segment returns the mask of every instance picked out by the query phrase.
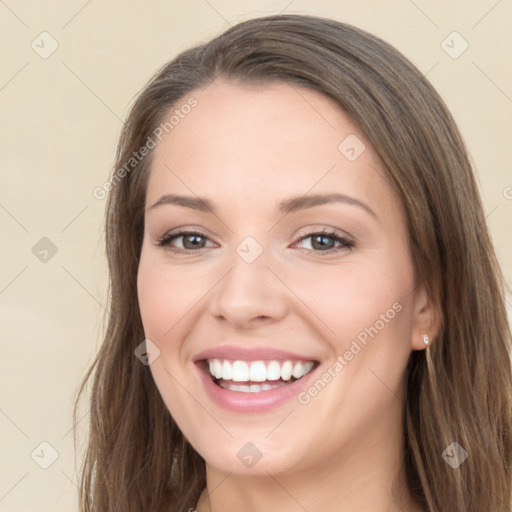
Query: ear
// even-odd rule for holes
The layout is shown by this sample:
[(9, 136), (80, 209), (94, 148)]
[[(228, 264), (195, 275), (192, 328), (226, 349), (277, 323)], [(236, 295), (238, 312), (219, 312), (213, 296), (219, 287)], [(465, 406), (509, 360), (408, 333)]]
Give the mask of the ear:
[(440, 329), (441, 317), (439, 307), (434, 301), (425, 286), (421, 286), (415, 293), (413, 308), (413, 313), (411, 337), (411, 350), (421, 350), (426, 348), (424, 341), (424, 335), (428, 335), (429, 346), (437, 335)]

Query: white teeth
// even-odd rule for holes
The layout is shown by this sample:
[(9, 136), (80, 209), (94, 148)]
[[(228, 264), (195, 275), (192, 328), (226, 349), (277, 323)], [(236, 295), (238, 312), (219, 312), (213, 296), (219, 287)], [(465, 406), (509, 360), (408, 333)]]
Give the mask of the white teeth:
[(221, 378), (223, 374), (222, 365), (220, 361), (216, 359), (212, 362), (214, 362), (214, 376), (217, 378)]
[(266, 369), (264, 361), (257, 361), (252, 363), (250, 367), (249, 380), (255, 382), (263, 382), (267, 380), (266, 373)]
[(314, 361), (310, 361), (303, 365), (302, 373), (302, 377), (303, 376), (310, 372), (312, 369), (314, 365)]
[(226, 360), (225, 360), (222, 367), (222, 378), (223, 378), (227, 380), (231, 380), (233, 375), (232, 366), (230, 362)]
[(307, 374), (311, 370), (313, 366), (313, 362), (311, 361), (304, 364), (300, 362), (296, 363), (293, 369), (292, 375), (297, 379)]
[(293, 366), (291, 361), (286, 361), (283, 365), (281, 369), (281, 378), (284, 380), (288, 380), (290, 379), (292, 374)]
[(298, 362), (293, 367), (292, 375), (296, 378), (300, 377), (302, 374), (302, 367), (303, 367), (302, 363)]
[[(249, 381), (249, 367), (247, 363), (243, 361), (234, 361), (232, 368), (232, 376), (231, 380), (236, 381)], [(216, 378), (223, 378), (223, 375), (219, 376), (215, 375)]]
[(230, 382), (222, 381), (218, 384), (222, 387), (231, 391), (236, 391), (248, 393), (256, 393), (264, 391), (287, 385), (283, 382), (276, 383), (272, 384), (253, 384), (249, 385), (245, 384), (237, 385)]
[(279, 380), (281, 377), (281, 369), (280, 364), (276, 361), (272, 361), (268, 364), (267, 369), (267, 380), (272, 381)]
[[(293, 362), (288, 360), (281, 363), (277, 361), (273, 360), (265, 364), (264, 360), (249, 362), (238, 360), (234, 361), (214, 359), (208, 361), (208, 366), (210, 373), (215, 379), (230, 380), (236, 382), (254, 382), (279, 381), (279, 380), (288, 381), (293, 378), (298, 379), (302, 377), (311, 371), (314, 365), (314, 361), (300, 362)], [(250, 392), (250, 389), (244, 390), (239, 390)], [(270, 384), (266, 384), (258, 387), (267, 386)], [(234, 390), (232, 386), (230, 389)]]

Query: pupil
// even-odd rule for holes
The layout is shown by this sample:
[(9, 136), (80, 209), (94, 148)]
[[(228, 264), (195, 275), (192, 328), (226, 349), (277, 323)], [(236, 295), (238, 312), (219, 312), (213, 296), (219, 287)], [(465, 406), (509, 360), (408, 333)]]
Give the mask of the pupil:
[(202, 238), (202, 237), (203, 236), (191, 234), (193, 235), (188, 235), (184, 237), (184, 246), (187, 247), (187, 242), (191, 240), (192, 240), (192, 243), (189, 245), (193, 246), (190, 248), (194, 248), (197, 247), (198, 244), (194, 242), (196, 242)]
[[(318, 248), (314, 246), (316, 241), (320, 241), (320, 248), (325, 248), (327, 245), (329, 249), (330, 248), (331, 248), (333, 241), (331, 237), (320, 235), (321, 236), (317, 236), (313, 237), (313, 244), (312, 244), (314, 248)], [(326, 244), (326, 240), (328, 241)]]

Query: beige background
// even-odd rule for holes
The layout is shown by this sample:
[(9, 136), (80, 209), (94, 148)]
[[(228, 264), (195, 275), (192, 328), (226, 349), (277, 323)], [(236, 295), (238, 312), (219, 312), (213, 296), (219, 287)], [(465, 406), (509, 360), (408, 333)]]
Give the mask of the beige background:
[[(208, 39), (241, 20), (272, 13), (310, 13), (332, 17), (367, 30), (393, 44), (416, 64), (442, 95), (459, 124), (477, 168), (489, 224), (508, 284), (512, 282), (512, 241), (510, 235), (512, 211), (512, 153), (512, 68), (508, 65), (512, 42), (512, 0), (434, 1), (425, 0), (357, 1), (257, 1), (253, 0), (127, 1), (82, 0), (63, 2), (0, 0), (2, 65), (0, 73), (1, 164), (0, 213), (3, 264), (0, 275), (1, 325), (0, 474), (0, 511), (53, 512), (76, 510), (77, 475), (71, 433), (71, 408), (75, 391), (101, 340), (107, 278), (102, 241), (102, 223), (105, 201), (93, 198), (92, 190), (105, 182), (113, 162), (116, 141), (130, 102), (155, 70), (186, 47)], [(456, 59), (446, 53), (441, 43), (455, 30), (470, 46)], [(42, 262), (31, 250), (43, 236), (51, 240), (59, 252)], [(452, 54), (463, 49), (464, 40), (452, 35), (446, 40)], [(41, 32), (46, 31), (58, 42), (58, 49), (44, 60), (40, 55), (51, 50), (51, 38)], [(52, 449), (59, 456), (46, 470), (39, 466), (52, 462)], [(87, 410), (80, 428), (85, 433)]]

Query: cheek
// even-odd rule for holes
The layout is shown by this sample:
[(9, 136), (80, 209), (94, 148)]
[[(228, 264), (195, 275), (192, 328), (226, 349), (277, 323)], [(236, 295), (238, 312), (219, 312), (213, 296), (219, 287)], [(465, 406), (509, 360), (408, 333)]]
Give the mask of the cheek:
[(137, 277), (138, 300), (143, 324), (146, 337), (162, 340), (174, 332), (175, 326), (197, 300), (198, 288), (191, 285), (189, 281), (178, 272), (170, 272), (166, 265), (145, 256), (143, 251)]
[(317, 317), (323, 326), (322, 330), (337, 351), (345, 350), (348, 343), (359, 335), (364, 338), (365, 329), (376, 324), (378, 330), (382, 332), (401, 327), (406, 298), (412, 287), (412, 273), (409, 263), (402, 258), (397, 258), (395, 253), (394, 258), (368, 258), (366, 262), (359, 260), (353, 264), (325, 266), (321, 271), (302, 272), (295, 275), (293, 288), (296, 293)]
[(177, 297), (175, 293), (169, 293), (168, 287), (163, 284), (165, 277), (158, 272), (158, 267), (145, 265), (142, 259), (139, 268), (137, 285), (139, 305), (146, 338), (160, 338), (164, 332), (172, 327), (173, 318), (169, 318), (169, 312), (173, 310), (173, 297)]
[(137, 277), (137, 284), (139, 305), (145, 336), (157, 345), (160, 350), (159, 356), (151, 363), (150, 368), (153, 378), (165, 404), (180, 428), (190, 430), (189, 419), (186, 413), (189, 405), (189, 397), (183, 390), (181, 383), (185, 382), (185, 370), (180, 363), (181, 349), (181, 344), (172, 342), (181, 337), (180, 331), (186, 323), (182, 319), (195, 301), (193, 297), (194, 293), (193, 287), (186, 286), (187, 280), (180, 276), (179, 272), (169, 272), (165, 265), (148, 255), (143, 249)]

